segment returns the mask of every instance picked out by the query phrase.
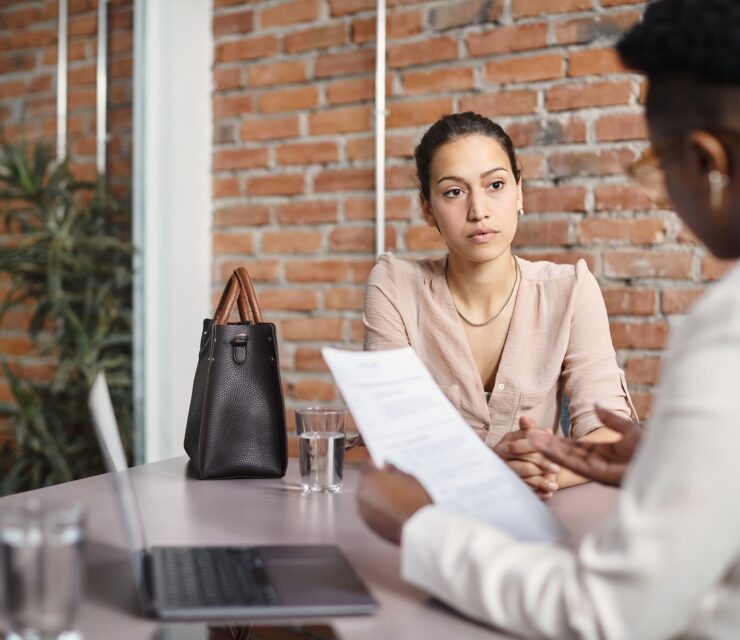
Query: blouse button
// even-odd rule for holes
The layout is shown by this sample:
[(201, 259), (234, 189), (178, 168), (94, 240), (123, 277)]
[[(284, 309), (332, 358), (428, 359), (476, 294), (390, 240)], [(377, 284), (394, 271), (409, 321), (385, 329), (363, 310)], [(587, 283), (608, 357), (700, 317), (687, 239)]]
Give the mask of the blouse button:
[(505, 384), (503, 383), (499, 383), (498, 385), (498, 389), (501, 390), (505, 389)]

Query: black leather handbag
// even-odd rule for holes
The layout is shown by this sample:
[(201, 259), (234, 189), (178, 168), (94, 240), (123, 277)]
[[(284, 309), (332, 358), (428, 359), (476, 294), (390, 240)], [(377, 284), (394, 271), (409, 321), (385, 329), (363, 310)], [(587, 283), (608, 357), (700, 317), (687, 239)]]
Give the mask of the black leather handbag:
[[(184, 443), (192, 468), (200, 479), (242, 477), (263, 478), (284, 476), (287, 465), (287, 437), (283, 394), (280, 376), (275, 324), (263, 322), (252, 283), (246, 269), (240, 267), (234, 271), (226, 286), (213, 318), (204, 320)], [(238, 308), (241, 322), (229, 322), (235, 304)]]

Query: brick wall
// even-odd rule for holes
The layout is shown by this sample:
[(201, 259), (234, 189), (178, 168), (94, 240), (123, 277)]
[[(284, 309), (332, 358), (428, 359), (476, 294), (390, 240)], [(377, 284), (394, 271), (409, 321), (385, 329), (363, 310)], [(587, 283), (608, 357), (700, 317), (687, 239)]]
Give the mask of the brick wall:
[[(490, 0), (436, 1), (390, 0), (388, 12), (387, 227), (386, 248), (408, 257), (441, 253), (438, 234), (423, 223), (417, 207), (411, 158), (413, 149), (426, 127), (444, 113), (474, 109), (501, 123), (513, 137), (524, 166), (525, 213), (516, 238), (516, 251), (524, 257), (571, 263), (583, 256), (601, 283), (610, 317), (613, 340), (641, 416), (647, 418), (672, 318), (687, 311), (706, 282), (719, 276), (724, 266), (707, 257), (672, 212), (655, 210), (622, 173), (645, 146), (646, 127), (640, 112), (645, 83), (622, 68), (611, 47), (616, 37), (639, 19), (646, 3), (633, 0)], [(214, 78), (213, 205), (214, 295), (235, 264), (246, 262), (255, 278), (265, 316), (278, 323), (288, 406), (335, 402), (336, 392), (318, 351), (324, 343), (356, 348), (361, 344), (363, 284), (373, 261), (373, 117), (375, 0), (214, 0)]]
[[(56, 146), (56, 64), (57, 60), (58, 0), (16, 0), (0, 3), (0, 139), (12, 142), (26, 141)], [(69, 0), (68, 45), (68, 146), (70, 161), (77, 178), (92, 179), (95, 175), (97, 0)], [(133, 0), (110, 0), (108, 12), (108, 129), (110, 134), (108, 152), (108, 184), (123, 201), (129, 199), (131, 190), (132, 76), (133, 46)], [(0, 328), (0, 354), (25, 377), (42, 379), (52, 374), (48, 361), (34, 354), (27, 336), (28, 312), (20, 310), (8, 315)], [(0, 404), (12, 399), (7, 383), (0, 374)], [(0, 228), (0, 243), (10, 240), (7, 232)], [(4, 296), (7, 282), (0, 282), (0, 296)]]

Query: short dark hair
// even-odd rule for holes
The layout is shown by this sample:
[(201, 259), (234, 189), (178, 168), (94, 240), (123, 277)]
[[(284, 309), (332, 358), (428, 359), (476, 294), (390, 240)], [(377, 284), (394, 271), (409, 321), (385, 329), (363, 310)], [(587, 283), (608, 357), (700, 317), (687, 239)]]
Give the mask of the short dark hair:
[(740, 2), (736, 0), (655, 0), (648, 5), (642, 21), (632, 28), (617, 44), (618, 54), (626, 66), (642, 73), (652, 80), (689, 75), (706, 82), (740, 85)]
[(421, 194), (428, 201), (430, 197), (430, 169), (434, 154), (441, 146), (455, 139), (472, 135), (484, 135), (497, 141), (502, 147), (509, 158), (515, 179), (519, 183), (521, 172), (512, 140), (502, 127), (486, 117), (473, 112), (466, 112), (454, 114), (445, 115), (432, 125), (423, 136), (414, 153)]

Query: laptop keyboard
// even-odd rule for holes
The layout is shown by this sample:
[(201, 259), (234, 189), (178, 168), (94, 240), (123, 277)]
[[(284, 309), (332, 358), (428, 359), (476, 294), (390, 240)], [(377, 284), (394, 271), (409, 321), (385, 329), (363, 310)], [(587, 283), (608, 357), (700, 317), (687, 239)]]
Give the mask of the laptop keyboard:
[(165, 599), (169, 606), (185, 608), (237, 607), (246, 605), (267, 606), (278, 604), (278, 598), (266, 575), (261, 559), (257, 553), (249, 549), (222, 547), (170, 547), (160, 549), (166, 587)]

